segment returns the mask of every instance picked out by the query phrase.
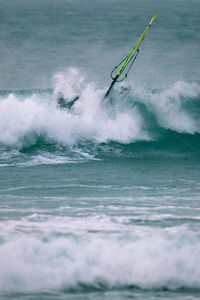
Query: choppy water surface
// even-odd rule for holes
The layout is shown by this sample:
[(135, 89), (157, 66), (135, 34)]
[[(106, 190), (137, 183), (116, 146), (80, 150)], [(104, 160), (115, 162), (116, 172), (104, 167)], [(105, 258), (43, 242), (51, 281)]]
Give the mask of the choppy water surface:
[[(199, 1), (133, 1), (97, 0), (54, 1), (46, 0), (33, 2), (20, 0), (13, 3), (0, 1), (0, 36), (1, 40), (0, 53), (2, 59), (0, 77), (0, 288), (0, 299), (46, 300), (69, 299), (178, 299), (191, 300), (200, 298), (200, 180), (200, 133), (199, 32), (200, 24), (198, 11), (200, 7)], [(158, 12), (159, 16), (150, 30), (127, 82), (131, 87), (130, 93), (124, 97), (116, 90), (112, 95), (113, 105), (102, 105), (102, 99), (109, 84), (109, 72), (132, 46), (144, 29), (151, 17)], [(68, 100), (80, 93), (80, 98), (71, 111), (62, 110), (57, 107), (56, 100), (61, 93)]]

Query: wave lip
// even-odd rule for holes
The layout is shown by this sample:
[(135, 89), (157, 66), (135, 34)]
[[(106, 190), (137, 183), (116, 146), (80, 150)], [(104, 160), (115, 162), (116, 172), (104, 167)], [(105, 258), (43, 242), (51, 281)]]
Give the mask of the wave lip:
[(145, 89), (141, 88), (136, 88), (136, 94), (139, 98), (155, 116), (159, 125), (165, 129), (169, 129), (175, 131), (179, 133), (184, 133), (193, 134), (200, 131), (199, 122), (197, 122), (200, 112), (199, 107), (197, 113), (198, 113), (197, 118), (186, 109), (184, 107), (186, 103), (190, 103), (190, 105), (200, 97), (200, 88), (198, 84), (194, 83), (189, 83), (180, 81), (175, 83), (172, 87), (159, 92), (146, 91)]

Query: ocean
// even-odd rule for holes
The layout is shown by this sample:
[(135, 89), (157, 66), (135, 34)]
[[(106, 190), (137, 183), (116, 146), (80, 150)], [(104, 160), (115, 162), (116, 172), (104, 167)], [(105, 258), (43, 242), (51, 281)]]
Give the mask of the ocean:
[[(0, 0), (0, 228), (0, 300), (51, 300), (106, 299), (167, 300), (171, 299), (190, 300), (200, 299), (200, 81), (199, 47), (200, 43), (200, 4), (199, 0), (46, 0), (20, 0), (10, 1)], [(117, 88), (112, 92), (112, 103), (102, 104), (103, 97), (111, 82), (109, 75), (113, 68), (132, 48), (155, 13), (159, 13), (140, 48), (140, 52), (125, 82), (131, 88), (128, 94), (122, 95)], [(60, 95), (67, 99), (81, 95), (70, 111), (58, 107), (57, 100)]]

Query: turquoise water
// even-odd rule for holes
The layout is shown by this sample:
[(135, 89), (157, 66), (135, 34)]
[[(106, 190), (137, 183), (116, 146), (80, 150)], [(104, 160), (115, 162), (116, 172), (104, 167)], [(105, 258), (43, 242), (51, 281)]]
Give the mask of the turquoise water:
[[(199, 1), (176, 0), (172, 1), (90, 0), (29, 1), (21, 0), (10, 2), (0, 0), (0, 54), (1, 58), (0, 71), (0, 299), (5, 300), (122, 299), (157, 299), (161, 300), (176, 299), (191, 300), (200, 298), (200, 134), (200, 117), (199, 44), (200, 38)], [(110, 83), (109, 72), (131, 48), (152, 17), (158, 11), (158, 16), (141, 47), (140, 53), (126, 83), (132, 89), (124, 98), (116, 89), (112, 95), (113, 105), (102, 105), (102, 99)], [(70, 101), (76, 94), (81, 94), (71, 112), (57, 108), (56, 99), (61, 94)]]

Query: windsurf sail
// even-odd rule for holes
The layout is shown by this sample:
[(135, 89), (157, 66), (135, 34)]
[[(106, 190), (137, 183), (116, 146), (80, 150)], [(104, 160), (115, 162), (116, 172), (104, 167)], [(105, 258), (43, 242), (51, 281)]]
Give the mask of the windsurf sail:
[[(116, 82), (120, 82), (124, 80), (127, 76), (133, 64), (136, 59), (139, 52), (139, 48), (146, 35), (150, 28), (150, 27), (157, 16), (159, 14), (156, 14), (151, 20), (147, 27), (141, 36), (138, 40), (129, 54), (117, 65), (114, 68), (111, 72), (110, 74), (112, 81), (109, 88), (106, 93), (104, 97), (104, 99), (107, 98), (111, 91), (113, 87)], [(122, 78), (122, 74), (124, 74), (124, 75)], [(124, 73), (125, 71), (125, 75)]]

